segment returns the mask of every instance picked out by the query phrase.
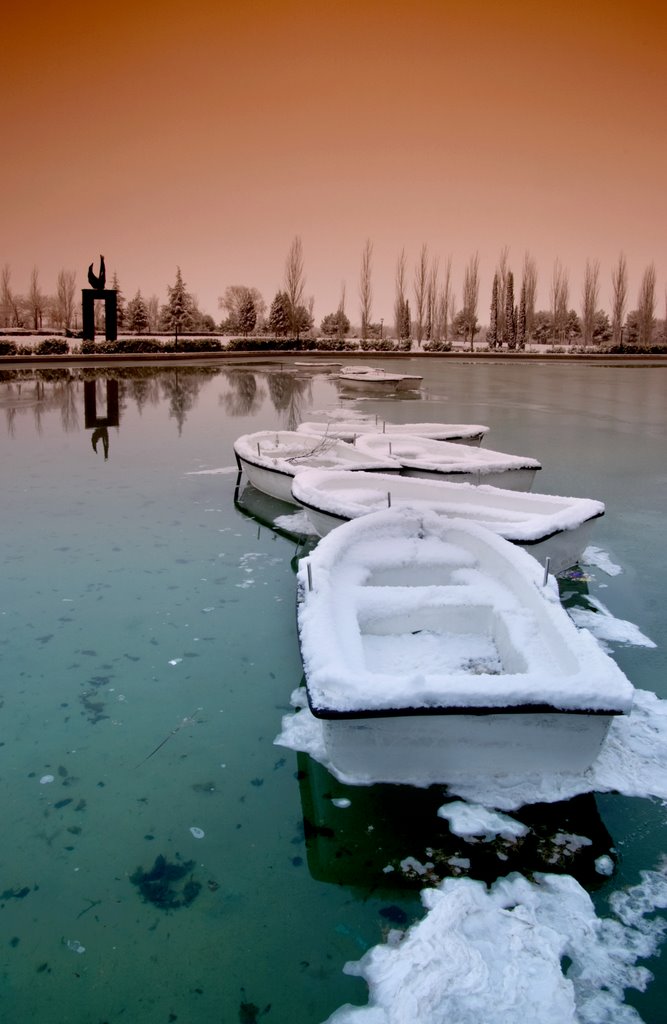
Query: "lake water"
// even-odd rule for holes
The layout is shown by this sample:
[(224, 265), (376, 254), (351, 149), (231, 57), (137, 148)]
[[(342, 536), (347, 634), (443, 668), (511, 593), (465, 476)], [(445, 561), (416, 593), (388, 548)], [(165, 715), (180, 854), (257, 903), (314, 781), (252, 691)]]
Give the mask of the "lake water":
[[(383, 870), (407, 857), (437, 860), (441, 874), (456, 873), (463, 853), (436, 814), (444, 792), (384, 786), (356, 790), (342, 785), (309, 758), (273, 744), (302, 675), (295, 625), (295, 559), (314, 541), (265, 524), (294, 510), (236, 489), (233, 440), (244, 432), (293, 425), (317, 411), (344, 407), (395, 421), (476, 422), (490, 425), (485, 447), (536, 457), (543, 463), (534, 490), (599, 498), (608, 506), (593, 541), (622, 573), (591, 569), (587, 581), (567, 580), (560, 585), (566, 603), (601, 601), (612, 616), (635, 623), (657, 646), (607, 645), (634, 685), (667, 698), (664, 511), (667, 506), (667, 368), (556, 363), (454, 362), (415, 358), (405, 360), (406, 372), (424, 374), (424, 390), (401, 399), (346, 398), (328, 374), (289, 360), (256, 360), (230, 365), (5, 370), (0, 377), (2, 576), (0, 599), (0, 785), (3, 841), (0, 857), (0, 1008), (4, 1020), (89, 1024), (104, 1022), (319, 1024), (342, 1003), (366, 1003), (366, 984), (341, 970), (394, 929), (420, 919), (419, 879)], [(571, 871), (591, 892), (601, 914), (611, 893), (636, 884), (642, 871), (661, 867), (667, 839), (667, 812), (660, 801), (601, 794), (534, 813), (534, 835), (589, 828), (593, 846), (551, 869)], [(647, 964), (656, 977), (645, 993), (626, 994), (647, 1024), (664, 1021), (667, 967), (655, 958)], [(490, 882), (504, 870), (545, 870), (544, 846), (534, 843), (509, 868), (483, 854), (469, 872)], [(590, 855), (611, 850), (617, 863), (611, 878), (596, 876)]]

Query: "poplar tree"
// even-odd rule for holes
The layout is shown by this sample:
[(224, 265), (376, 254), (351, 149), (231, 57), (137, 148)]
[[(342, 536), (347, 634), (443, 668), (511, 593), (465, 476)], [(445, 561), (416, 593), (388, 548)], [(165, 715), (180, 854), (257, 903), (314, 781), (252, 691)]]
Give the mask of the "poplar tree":
[(622, 341), (622, 335), (627, 299), (628, 280), (627, 275), (627, 265), (624, 253), (621, 252), (616, 266), (612, 272), (612, 340), (614, 344), (620, 345)]
[(495, 272), (493, 280), (490, 313), (490, 320), (489, 327), (487, 331), (487, 341), (488, 347), (492, 349), (496, 347), (498, 340), (497, 329), (498, 331), (498, 290), (499, 286), (498, 277), (498, 272)]
[(518, 349), (525, 349), (526, 343), (526, 284), (524, 279), (521, 288), (520, 301), (518, 311), (516, 333), (516, 345)]
[(505, 292), (505, 338), (508, 349), (514, 349), (516, 345), (516, 325), (514, 315), (515, 304), (514, 301), (514, 280), (512, 271), (508, 269), (507, 274)]
[(656, 273), (654, 264), (650, 264), (644, 272), (640, 286), (637, 310), (638, 332), (638, 342), (643, 345), (651, 345), (654, 327)]

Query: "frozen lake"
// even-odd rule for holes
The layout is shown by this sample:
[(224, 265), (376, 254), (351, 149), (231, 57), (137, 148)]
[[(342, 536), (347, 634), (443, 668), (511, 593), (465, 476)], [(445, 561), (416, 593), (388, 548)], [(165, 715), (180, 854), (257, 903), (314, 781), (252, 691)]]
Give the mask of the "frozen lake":
[[(436, 813), (446, 794), (386, 786), (357, 789), (340, 784), (309, 757), (273, 744), (302, 676), (295, 622), (294, 559), (311, 540), (267, 524), (290, 507), (238, 492), (232, 444), (237, 435), (317, 418), (313, 413), (341, 408), (398, 422), (437, 421), (489, 424), (486, 447), (540, 459), (535, 490), (602, 499), (607, 513), (596, 525), (597, 565), (560, 585), (565, 602), (584, 616), (601, 603), (613, 619), (630, 622), (657, 647), (608, 638), (607, 648), (635, 686), (667, 698), (664, 511), (667, 505), (667, 369), (560, 363), (456, 363), (415, 357), (405, 361), (405, 372), (424, 375), (422, 392), (384, 399), (344, 398), (326, 369), (275, 359), (215, 366), (14, 369), (0, 374), (2, 573), (0, 589), (0, 796), (4, 839), (0, 861), (0, 1001), (5, 1019), (80, 1024), (106, 1022), (213, 1024), (320, 1024), (343, 1003), (365, 1004), (367, 984), (342, 972), (344, 964), (425, 914), (418, 895), (424, 879), (409, 863), (434, 863), (434, 877), (467, 875), (491, 883), (508, 871), (562, 870), (579, 879), (603, 915), (611, 896), (638, 884), (644, 871), (661, 870), (667, 843), (666, 812), (661, 800), (604, 793), (525, 813), (533, 840), (505, 862), (488, 843), (471, 850)], [(667, 969), (655, 956), (645, 963), (655, 976), (644, 993), (629, 989), (625, 999), (647, 1024), (664, 1021)], [(574, 849), (553, 860), (554, 835), (590, 838)], [(594, 860), (605, 854), (616, 864), (612, 875), (596, 872)], [(397, 361), (372, 361), (394, 371)]]

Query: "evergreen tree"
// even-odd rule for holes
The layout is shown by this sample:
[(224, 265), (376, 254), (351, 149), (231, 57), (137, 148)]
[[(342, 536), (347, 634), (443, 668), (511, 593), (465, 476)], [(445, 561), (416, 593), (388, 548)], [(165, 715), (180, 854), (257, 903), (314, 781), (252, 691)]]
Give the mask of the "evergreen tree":
[(248, 292), (239, 309), (239, 328), (243, 335), (249, 334), (255, 327), (257, 320), (257, 313), (254, 301), (252, 295)]
[(505, 335), (505, 340), (509, 349), (514, 349), (516, 345), (516, 328), (514, 316), (514, 282), (512, 270), (508, 270), (507, 274), (505, 294), (505, 327), (504, 331)]
[(136, 334), (141, 334), (149, 327), (149, 314), (148, 309), (139, 289), (134, 298), (128, 303), (126, 317), (128, 329)]
[(173, 286), (168, 286), (168, 299), (161, 311), (161, 321), (164, 329), (174, 332), (177, 341), (179, 332), (192, 331), (197, 315), (197, 311), (194, 299), (186, 289), (179, 266), (177, 268), (176, 279)]
[(269, 329), (276, 337), (286, 336), (289, 331), (291, 322), (289, 298), (285, 292), (279, 291), (276, 295), (272, 303), (269, 316)]
[(493, 279), (491, 305), (490, 310), (490, 321), (487, 333), (487, 340), (488, 346), (491, 350), (496, 347), (498, 342), (498, 291), (499, 287), (498, 274), (496, 271)]
[(117, 324), (119, 328), (125, 326), (126, 312), (125, 299), (119, 284), (118, 278), (116, 272), (114, 272), (112, 280), (112, 289), (116, 291), (117, 295)]

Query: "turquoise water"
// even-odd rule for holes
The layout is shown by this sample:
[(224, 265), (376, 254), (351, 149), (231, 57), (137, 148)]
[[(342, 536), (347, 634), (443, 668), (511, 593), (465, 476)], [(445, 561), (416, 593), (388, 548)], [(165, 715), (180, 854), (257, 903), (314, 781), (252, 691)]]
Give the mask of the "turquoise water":
[[(211, 367), (5, 372), (0, 379), (2, 582), (0, 596), (0, 793), (4, 838), (0, 860), (0, 1005), (5, 1020), (33, 1019), (64, 1024), (261, 1021), (318, 1024), (343, 1002), (365, 1003), (366, 986), (341, 970), (394, 928), (421, 916), (417, 884), (401, 884), (381, 869), (409, 855), (424, 860), (426, 848), (458, 855), (435, 812), (443, 793), (381, 786), (357, 792), (333, 781), (321, 767), (272, 743), (302, 674), (295, 627), (294, 563), (305, 540), (262, 522), (291, 508), (261, 501), (255, 516), (235, 504), (234, 437), (252, 430), (292, 426), (315, 410), (343, 406), (397, 421), (481, 422), (491, 426), (485, 447), (537, 457), (543, 463), (534, 490), (601, 498), (608, 507), (593, 539), (624, 572), (615, 577), (594, 570), (587, 587), (616, 617), (634, 622), (658, 648), (612, 645), (613, 655), (635, 685), (667, 697), (663, 516), (667, 495), (667, 369), (567, 364), (453, 363), (413, 358), (405, 368), (426, 378), (421, 396), (376, 400), (342, 398), (333, 379), (286, 360), (251, 361), (230, 370)], [(637, 883), (640, 871), (660, 865), (667, 835), (665, 808), (655, 800), (598, 795), (595, 804), (552, 809), (539, 827), (549, 831), (580, 815), (595, 831), (595, 852), (615, 847), (618, 864), (612, 879), (595, 878), (590, 861), (564, 866), (590, 888), (601, 913), (610, 892)], [(667, 972), (659, 960), (647, 964), (657, 977), (645, 994), (627, 994), (648, 1024), (663, 1021)], [(474, 863), (471, 873), (492, 880), (499, 864)], [(518, 868), (527, 871), (544, 867), (534, 850)], [(576, 584), (564, 584), (564, 595), (583, 601)], [(331, 796), (348, 796), (350, 809), (333, 806)], [(227, 473), (195, 475), (215, 467)]]

